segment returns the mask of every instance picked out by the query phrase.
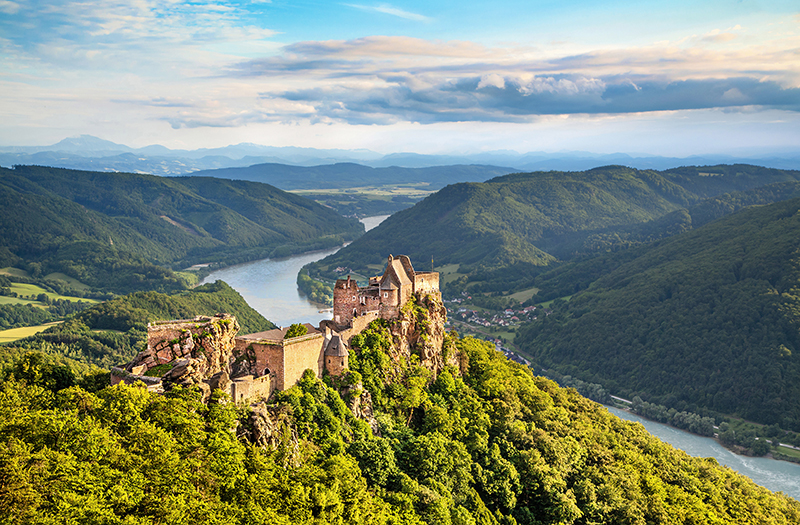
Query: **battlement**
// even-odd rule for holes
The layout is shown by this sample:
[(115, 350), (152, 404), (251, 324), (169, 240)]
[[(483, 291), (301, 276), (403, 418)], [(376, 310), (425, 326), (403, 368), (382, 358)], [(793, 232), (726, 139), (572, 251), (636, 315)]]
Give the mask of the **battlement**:
[(175, 385), (197, 385), (208, 395), (215, 387), (224, 390), (237, 402), (256, 397), (268, 397), (276, 390), (284, 390), (296, 384), (308, 368), (320, 378), (324, 372), (340, 376), (347, 368), (349, 356), (347, 345), (351, 337), (361, 332), (375, 319), (394, 319), (400, 316), (400, 308), (416, 294), (439, 296), (439, 274), (435, 272), (415, 272), (408, 256), (390, 257), (383, 275), (370, 278), (367, 287), (361, 287), (349, 276), (336, 282), (334, 289), (334, 319), (320, 322), (319, 328), (305, 322), (307, 333), (296, 337), (287, 337), (288, 327), (238, 336), (239, 325), (234, 316), (224, 313), (187, 319), (156, 321), (148, 324), (147, 347), (125, 366), (112, 368), (112, 384), (142, 382), (150, 390), (161, 392)]
[(334, 289), (333, 324), (341, 329), (352, 326), (354, 319), (374, 312), (383, 319), (393, 319), (399, 315), (399, 308), (416, 294), (428, 295), (440, 293), (438, 272), (418, 272), (414, 270), (409, 257), (404, 255), (397, 257), (389, 255), (386, 269), (383, 275), (370, 277), (367, 287), (359, 287), (358, 283), (348, 275), (347, 279), (337, 279)]

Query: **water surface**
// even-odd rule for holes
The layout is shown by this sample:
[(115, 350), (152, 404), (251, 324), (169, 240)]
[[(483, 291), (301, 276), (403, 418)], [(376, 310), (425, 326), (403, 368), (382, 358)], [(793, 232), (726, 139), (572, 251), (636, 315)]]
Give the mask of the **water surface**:
[[(200, 284), (222, 280), (240, 293), (249, 305), (278, 326), (284, 327), (294, 323), (310, 323), (316, 326), (321, 320), (333, 318), (330, 307), (311, 302), (298, 289), (296, 283), (297, 274), (304, 265), (321, 259), (338, 251), (340, 247), (332, 249), (312, 252), (286, 258), (272, 259), (265, 259), (223, 268), (208, 275)], [(360, 219), (367, 231), (373, 228), (389, 216), (385, 215)]]
[(721, 445), (713, 439), (699, 436), (665, 425), (642, 418), (629, 412), (611, 407), (607, 407), (611, 413), (623, 419), (641, 423), (649, 433), (695, 457), (713, 457), (720, 463), (748, 477), (758, 484), (775, 492), (780, 491), (789, 496), (800, 500), (800, 464), (760, 457), (752, 457), (736, 455)]

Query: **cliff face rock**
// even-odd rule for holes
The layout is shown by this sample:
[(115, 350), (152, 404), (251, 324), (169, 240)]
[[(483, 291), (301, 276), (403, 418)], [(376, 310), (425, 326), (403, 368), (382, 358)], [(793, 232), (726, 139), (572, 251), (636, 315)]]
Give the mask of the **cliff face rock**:
[(300, 448), (299, 444), (300, 440), (285, 407), (267, 404), (263, 401), (250, 406), (250, 415), (238, 428), (237, 434), (240, 439), (244, 439), (258, 446), (280, 452), (285, 466), (295, 466), (299, 465)]
[(364, 389), (361, 383), (344, 387), (339, 390), (340, 395), (355, 418), (362, 420), (369, 425), (374, 435), (379, 436), (381, 435), (378, 422), (374, 416), (372, 398), (370, 392)]
[(190, 320), (152, 326), (148, 328), (148, 348), (137, 355), (124, 369), (135, 376), (161, 377), (164, 388), (168, 389), (175, 385), (187, 386), (198, 385), (206, 394), (210, 394), (211, 390), (229, 381), (229, 364), (234, 351), (234, 338), (240, 327), (235, 317), (225, 314), (212, 317), (201, 317)]
[(393, 340), (393, 346), (399, 357), (409, 358), (413, 353), (419, 356), (421, 366), (432, 370), (434, 377), (449, 364), (458, 368), (458, 356), (455, 348), (445, 348), (445, 325), (447, 314), (440, 292), (416, 296), (400, 310), (400, 316), (389, 324)]

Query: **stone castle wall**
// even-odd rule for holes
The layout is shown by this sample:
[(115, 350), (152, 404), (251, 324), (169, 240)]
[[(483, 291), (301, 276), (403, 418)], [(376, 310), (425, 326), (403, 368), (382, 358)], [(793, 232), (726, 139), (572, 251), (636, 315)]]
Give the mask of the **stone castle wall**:
[(433, 293), (440, 293), (439, 280), (439, 272), (416, 272), (414, 280), (414, 286), (415, 292), (421, 295), (425, 295)]
[(229, 393), (234, 403), (238, 403), (248, 399), (252, 399), (261, 398), (268, 399), (272, 393), (275, 385), (270, 376), (255, 377), (249, 375), (236, 378), (231, 381)]
[(342, 375), (344, 370), (348, 367), (348, 356), (325, 356), (325, 368), (331, 375), (338, 376)]
[(317, 377), (322, 377), (325, 363), (324, 358), (324, 346), (325, 340), (324, 333), (319, 333), (312, 336), (304, 336), (292, 339), (289, 339), (284, 342), (284, 358), (283, 381), (282, 389), (293, 386), (302, 376), (305, 369), (311, 369), (315, 373)]
[(348, 278), (347, 280), (341, 280), (337, 281), (334, 288), (333, 315), (334, 321), (338, 324), (347, 324), (347, 321), (353, 317), (353, 312), (358, 309), (359, 303), (359, 289), (356, 281)]

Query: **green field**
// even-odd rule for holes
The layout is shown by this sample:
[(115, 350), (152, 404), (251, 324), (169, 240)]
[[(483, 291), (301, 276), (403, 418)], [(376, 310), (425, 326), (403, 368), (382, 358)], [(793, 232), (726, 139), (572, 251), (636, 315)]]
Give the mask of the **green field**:
[(376, 185), (350, 188), (328, 189), (290, 190), (290, 193), (302, 195), (366, 195), (377, 197), (406, 196), (413, 198), (422, 198), (434, 192), (428, 188), (428, 183), (421, 182), (401, 185)]
[(1, 269), (0, 270), (0, 275), (6, 275), (18, 277), (30, 278), (30, 275), (24, 270), (12, 267), (6, 267)]
[(23, 304), (21, 305), (30, 304), (40, 307), (44, 307), (44, 305), (38, 301), (18, 298), (5, 296), (0, 296), (0, 305), (11, 304)]
[[(43, 293), (48, 296), (51, 300), (84, 301), (94, 304), (100, 302), (94, 299), (89, 299), (76, 297), (66, 296), (51, 292), (46, 291), (45, 289), (37, 285), (22, 283), (11, 283), (11, 292), (15, 292), (20, 296), (35, 297)], [(18, 301), (15, 303), (5, 303), (8, 304), (27, 304), (25, 303), (41, 304), (34, 300), (33, 301), (16, 298)], [(4, 297), (4, 299), (16, 299), (14, 298)]]
[(800, 460), (800, 451), (790, 448), (782, 446), (778, 446), (776, 450), (780, 454), (794, 458)]
[(0, 331), (0, 343), (6, 343), (15, 341), (38, 333), (58, 323), (59, 322), (54, 322), (42, 325), (16, 328), (7, 330)]
[(530, 299), (539, 292), (539, 288), (531, 288), (529, 289), (520, 291), (510, 295), (511, 298), (521, 303), (526, 301)]
[(568, 295), (562, 297), (545, 302), (540, 305), (545, 308), (549, 308), (554, 301), (560, 299), (562, 299), (568, 302), (571, 299), (572, 295)]
[(89, 286), (65, 274), (58, 272), (48, 274), (44, 278), (45, 280), (56, 281), (61, 281), (66, 283), (72, 288), (76, 290), (83, 291), (91, 289)]

